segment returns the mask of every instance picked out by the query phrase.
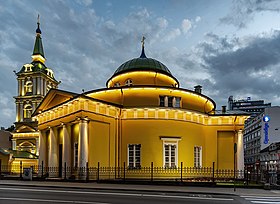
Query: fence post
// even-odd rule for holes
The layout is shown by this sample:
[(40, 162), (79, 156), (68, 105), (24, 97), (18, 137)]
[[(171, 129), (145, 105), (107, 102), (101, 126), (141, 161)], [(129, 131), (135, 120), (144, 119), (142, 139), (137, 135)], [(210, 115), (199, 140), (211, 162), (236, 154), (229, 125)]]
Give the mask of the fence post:
[(66, 165), (66, 161), (64, 164), (64, 180), (66, 180), (66, 170), (67, 166)]
[(213, 162), (212, 167), (213, 170), (212, 175), (212, 182), (214, 185), (215, 179), (215, 162)]
[(99, 175), (100, 171), (99, 173), (100, 169), (100, 162), (98, 162), (97, 173), (97, 182), (99, 182)]
[(88, 162), (86, 162), (86, 182), (90, 181), (89, 180), (89, 171)]
[(42, 160), (41, 169), (41, 178), (43, 178), (44, 174), (44, 162)]
[(181, 162), (181, 184), (183, 181), (183, 162)]
[(125, 174), (126, 172), (125, 173), (126, 166), (124, 161), (124, 167), (123, 165), (124, 169), (124, 172), (123, 170), (124, 176), (123, 174), (124, 178), (124, 179), (123, 179), (125, 183)]
[(151, 182), (153, 182), (153, 162), (151, 162)]
[(20, 161), (20, 179), (22, 179), (22, 161)]
[(1, 181), (2, 173), (2, 160), (0, 158), (0, 179)]

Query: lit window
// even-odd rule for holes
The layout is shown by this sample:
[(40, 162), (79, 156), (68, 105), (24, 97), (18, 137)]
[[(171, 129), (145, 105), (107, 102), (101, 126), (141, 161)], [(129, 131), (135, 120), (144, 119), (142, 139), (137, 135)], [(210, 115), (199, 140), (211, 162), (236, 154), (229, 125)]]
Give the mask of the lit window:
[(199, 168), (203, 167), (202, 166), (202, 147), (200, 146), (195, 146), (194, 149), (194, 167)]
[(141, 144), (129, 144), (128, 147), (128, 166), (129, 168), (133, 168), (137, 169), (141, 168)]
[(131, 79), (127, 79), (129, 80), (126, 80), (125, 85), (128, 86), (132, 86), (132, 84), (133, 84)]
[(23, 109), (24, 113), (24, 118), (31, 118), (32, 112), (32, 106), (30, 104), (26, 104), (24, 107), (24, 111)]

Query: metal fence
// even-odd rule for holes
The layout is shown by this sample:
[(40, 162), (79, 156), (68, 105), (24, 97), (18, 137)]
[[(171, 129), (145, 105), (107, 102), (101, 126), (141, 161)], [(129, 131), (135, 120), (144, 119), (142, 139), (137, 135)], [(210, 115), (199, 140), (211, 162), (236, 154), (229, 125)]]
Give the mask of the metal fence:
[(70, 167), (66, 166), (66, 162), (62, 167), (47, 167), (43, 164), (35, 166), (26, 166), (21, 161), (19, 165), (0, 165), (0, 179), (12, 177), (22, 178), (23, 174), (25, 168), (30, 168), (33, 174), (33, 179), (59, 178), (66, 180), (72, 180), (103, 181), (107, 180), (114, 181), (147, 181), (151, 182), (156, 181), (191, 182), (210, 182), (214, 183), (221, 182), (232, 182), (237, 181), (246, 184), (253, 182), (257, 183), (268, 182), (275, 185), (280, 179), (280, 171), (278, 176), (277, 172), (268, 172), (262, 171), (254, 172), (223, 169), (214, 169), (214, 162), (212, 167), (204, 167), (200, 168), (190, 167), (184, 167), (182, 162), (179, 168), (154, 167), (152, 162), (150, 167), (132, 168), (127, 167), (125, 162), (122, 167), (103, 167), (98, 163), (97, 167), (89, 167), (88, 165), (85, 167)]

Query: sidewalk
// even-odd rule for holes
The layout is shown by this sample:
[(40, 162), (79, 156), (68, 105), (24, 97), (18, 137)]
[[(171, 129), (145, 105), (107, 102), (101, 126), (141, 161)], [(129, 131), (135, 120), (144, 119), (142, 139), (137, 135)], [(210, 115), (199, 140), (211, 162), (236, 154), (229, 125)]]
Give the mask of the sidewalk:
[(0, 180), (0, 185), (9, 185), (35, 187), (45, 187), (52, 188), (50, 187), (63, 188), (77, 188), (82, 189), (101, 190), (105, 190), (138, 191), (154, 192), (179, 193), (194, 193), (192, 194), (198, 193), (224, 195), (229, 195), (250, 196), (280, 196), (280, 190), (268, 190), (258, 189), (236, 188), (235, 193), (233, 188), (206, 187), (177, 186), (155, 185), (145, 185), (123, 184), (115, 184), (93, 183), (64, 182), (44, 181), (27, 181), (5, 180)]

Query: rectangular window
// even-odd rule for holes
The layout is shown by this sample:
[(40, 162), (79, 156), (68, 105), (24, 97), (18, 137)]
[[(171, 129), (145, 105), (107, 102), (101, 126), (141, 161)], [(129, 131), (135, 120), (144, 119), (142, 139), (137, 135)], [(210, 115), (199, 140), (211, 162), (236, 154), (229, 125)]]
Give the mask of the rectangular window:
[(168, 97), (168, 107), (173, 107), (173, 98), (175, 97)]
[(78, 165), (78, 143), (74, 143), (74, 167), (76, 167), (77, 169)]
[(199, 168), (203, 167), (202, 166), (202, 147), (200, 146), (195, 146), (194, 149), (194, 167)]
[(141, 144), (129, 144), (128, 147), (128, 167), (132, 169), (140, 169), (141, 167)]
[(169, 168), (176, 168), (177, 160), (177, 153), (176, 148), (177, 150), (177, 144), (164, 144), (164, 167)]
[(165, 96), (160, 96), (160, 107), (164, 107), (165, 105)]
[(179, 97), (175, 97), (175, 106), (176, 108), (180, 108), (181, 106), (180, 107), (181, 103), (181, 98)]

